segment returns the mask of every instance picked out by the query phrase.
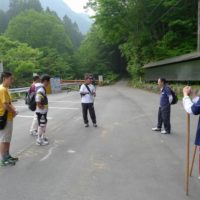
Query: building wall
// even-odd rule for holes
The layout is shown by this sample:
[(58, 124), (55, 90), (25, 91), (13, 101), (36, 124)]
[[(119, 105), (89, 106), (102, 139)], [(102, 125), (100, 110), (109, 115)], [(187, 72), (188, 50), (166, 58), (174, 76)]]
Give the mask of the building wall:
[(170, 81), (200, 81), (200, 60), (191, 60), (189, 61), (176, 63), (159, 66), (154, 67), (150, 67), (144, 68), (145, 75), (144, 76), (144, 80), (149, 81), (154, 81), (158, 79), (159, 77), (163, 77)]

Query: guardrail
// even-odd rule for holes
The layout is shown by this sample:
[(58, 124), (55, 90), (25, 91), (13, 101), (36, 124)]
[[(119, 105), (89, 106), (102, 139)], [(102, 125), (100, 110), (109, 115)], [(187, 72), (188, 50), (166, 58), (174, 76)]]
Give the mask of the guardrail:
[[(15, 94), (16, 93), (20, 93), (18, 94), (23, 93), (28, 91), (30, 87), (25, 87), (23, 88), (15, 88), (9, 89), (10, 93)], [(63, 83), (62, 82), (61, 87), (72, 86), (77, 86), (81, 84), (78, 82), (74, 82), (72, 83)]]

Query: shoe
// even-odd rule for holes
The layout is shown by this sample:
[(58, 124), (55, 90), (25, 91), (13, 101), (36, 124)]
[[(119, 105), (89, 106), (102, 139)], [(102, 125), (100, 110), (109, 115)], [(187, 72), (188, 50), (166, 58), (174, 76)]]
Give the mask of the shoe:
[(152, 131), (161, 131), (161, 128), (155, 127), (156, 128), (152, 128)]
[(44, 146), (49, 144), (49, 142), (44, 140), (44, 139), (41, 138), (37, 138), (36, 143), (36, 145)]
[(35, 136), (39, 135), (37, 134), (37, 130), (32, 130), (31, 132), (30, 130), (30, 135)]
[(0, 166), (6, 166), (11, 165), (11, 166), (15, 165), (15, 161), (7, 160), (1, 160), (0, 162)]
[(48, 142), (48, 138), (47, 137), (43, 137), (43, 140)]
[(95, 123), (94, 122), (93, 127), (97, 127), (97, 124)]
[(85, 123), (85, 127), (89, 127), (89, 126), (88, 122), (86, 125)]
[(19, 159), (18, 157), (12, 157), (10, 154), (7, 159), (8, 160), (16, 162), (20, 160)]
[(170, 132), (165, 131), (167, 130), (163, 130), (162, 129), (161, 134), (170, 134)]

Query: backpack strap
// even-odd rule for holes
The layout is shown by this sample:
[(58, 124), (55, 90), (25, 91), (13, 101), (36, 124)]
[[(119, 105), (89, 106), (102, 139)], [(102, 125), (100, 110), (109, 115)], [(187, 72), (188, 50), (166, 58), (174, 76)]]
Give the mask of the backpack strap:
[(84, 84), (87, 89), (92, 96), (92, 93), (88, 85), (86, 84)]

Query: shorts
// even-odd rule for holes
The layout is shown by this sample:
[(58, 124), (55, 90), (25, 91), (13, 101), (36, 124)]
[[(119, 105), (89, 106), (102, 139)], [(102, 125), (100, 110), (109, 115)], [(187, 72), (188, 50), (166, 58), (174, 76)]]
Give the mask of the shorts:
[(46, 126), (47, 122), (47, 113), (44, 113), (44, 114), (36, 112), (37, 117), (38, 121), (38, 125), (41, 127)]
[(3, 130), (0, 130), (0, 142), (3, 143), (9, 143), (11, 142), (13, 127), (13, 121), (10, 121), (8, 119), (5, 127)]

